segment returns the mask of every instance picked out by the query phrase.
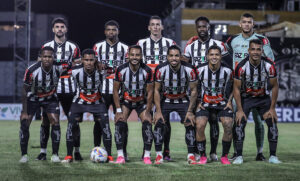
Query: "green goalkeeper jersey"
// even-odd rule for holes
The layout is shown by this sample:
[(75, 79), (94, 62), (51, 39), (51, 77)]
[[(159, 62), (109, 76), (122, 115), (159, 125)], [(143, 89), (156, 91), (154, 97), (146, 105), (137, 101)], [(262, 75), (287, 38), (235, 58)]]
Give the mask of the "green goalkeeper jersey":
[(236, 65), (248, 56), (248, 52), (249, 44), (250, 40), (254, 39), (258, 39), (262, 40), (263, 44), (263, 48), (264, 52), (263, 56), (264, 56), (274, 61), (274, 55), (271, 48), (269, 40), (265, 36), (255, 33), (251, 34), (253, 35), (245, 39), (242, 35), (242, 33), (232, 36), (229, 37), (225, 44), (228, 50), (232, 56), (233, 60), (233, 69), (234, 69)]

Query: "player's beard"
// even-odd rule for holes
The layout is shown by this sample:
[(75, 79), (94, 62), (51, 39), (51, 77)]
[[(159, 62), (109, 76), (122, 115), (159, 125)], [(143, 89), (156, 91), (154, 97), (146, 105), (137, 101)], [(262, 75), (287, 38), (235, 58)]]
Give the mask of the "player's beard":
[(204, 41), (208, 39), (209, 35), (208, 31), (203, 33), (202, 32), (198, 32), (198, 37), (202, 40)]

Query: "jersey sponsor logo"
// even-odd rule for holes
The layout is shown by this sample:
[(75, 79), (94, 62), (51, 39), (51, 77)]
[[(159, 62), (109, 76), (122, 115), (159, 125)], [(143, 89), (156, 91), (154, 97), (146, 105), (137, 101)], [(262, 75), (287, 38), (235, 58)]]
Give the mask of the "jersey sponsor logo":
[(245, 83), (247, 88), (256, 87), (254, 88), (260, 87), (264, 87), (265, 86), (265, 82), (263, 81), (246, 81)]
[(211, 94), (212, 93), (223, 92), (224, 88), (225, 87), (216, 87), (212, 88), (208, 87), (204, 87), (204, 91)]
[(167, 55), (153, 55), (149, 56), (145, 56), (145, 59), (146, 61), (153, 60), (165, 61), (167, 59)]
[(101, 96), (99, 92), (89, 95), (82, 93), (80, 93), (80, 98), (87, 102), (95, 102), (101, 98)]
[(206, 94), (204, 94), (203, 101), (210, 104), (217, 104), (221, 102), (222, 101), (224, 101), (223, 95), (222, 94), (215, 96), (210, 96)]
[(239, 59), (244, 58), (248, 56), (248, 53), (236, 53), (234, 54), (235, 58), (241, 58)]
[[(144, 100), (144, 96), (143, 95), (138, 97), (134, 97), (130, 96), (128, 92), (124, 92), (124, 99), (128, 100), (126, 101), (135, 102), (139, 102)], [(141, 92), (140, 93), (141, 90), (131, 90), (132, 95), (133, 94), (137, 94), (137, 92), (135, 91), (139, 91), (140, 94)]]
[(165, 92), (176, 92), (174, 91), (178, 92), (182, 92), (186, 90), (186, 87), (184, 86), (178, 86), (176, 87), (164, 87), (163, 90)]
[(265, 95), (265, 89), (264, 88), (255, 90), (251, 88), (246, 88), (246, 93), (251, 95), (255, 97), (262, 95)]

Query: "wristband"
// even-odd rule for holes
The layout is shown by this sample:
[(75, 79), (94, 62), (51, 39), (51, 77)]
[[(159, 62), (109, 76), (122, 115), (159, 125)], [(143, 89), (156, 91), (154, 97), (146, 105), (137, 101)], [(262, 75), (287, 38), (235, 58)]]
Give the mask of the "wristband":
[(116, 111), (118, 113), (122, 113), (122, 109), (121, 108), (117, 108)]

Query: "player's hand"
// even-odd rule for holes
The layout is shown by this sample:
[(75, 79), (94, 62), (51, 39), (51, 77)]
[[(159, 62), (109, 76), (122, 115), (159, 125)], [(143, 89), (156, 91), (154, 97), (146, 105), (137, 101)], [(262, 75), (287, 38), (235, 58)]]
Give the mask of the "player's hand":
[(184, 123), (185, 124), (191, 123), (192, 126), (194, 126), (195, 120), (195, 116), (192, 112), (188, 111), (185, 118)]
[(228, 101), (228, 102), (225, 107), (224, 109), (225, 111), (228, 107), (232, 112), (233, 110), (233, 109), (231, 101)]
[(115, 121), (114, 119), (115, 123), (118, 121), (124, 121), (124, 116), (122, 112), (120, 113), (117, 112), (115, 115)]
[(28, 120), (29, 118), (28, 114), (26, 112), (22, 111), (20, 117), (20, 119), (21, 121), (25, 119)]
[(145, 111), (144, 114), (143, 118), (144, 116), (144, 120), (143, 121), (147, 120), (148, 121), (151, 123), (152, 123), (152, 117), (149, 111)]
[(267, 117), (272, 119), (272, 123), (277, 123), (278, 118), (277, 115), (277, 114), (275, 109), (271, 109), (266, 113), (267, 115)]
[(161, 112), (155, 112), (154, 119), (153, 123), (156, 124), (159, 119), (160, 121), (160, 118), (163, 122), (164, 124), (165, 122), (165, 118), (164, 120), (163, 116)]
[(242, 111), (244, 110), (238, 110), (236, 113), (236, 119), (235, 119), (238, 126), (239, 126), (243, 118), (246, 120), (247, 120), (247, 118), (244, 112)]
[(199, 102), (197, 109), (198, 111), (200, 109), (205, 110), (205, 106), (204, 108), (203, 105), (200, 103)]

